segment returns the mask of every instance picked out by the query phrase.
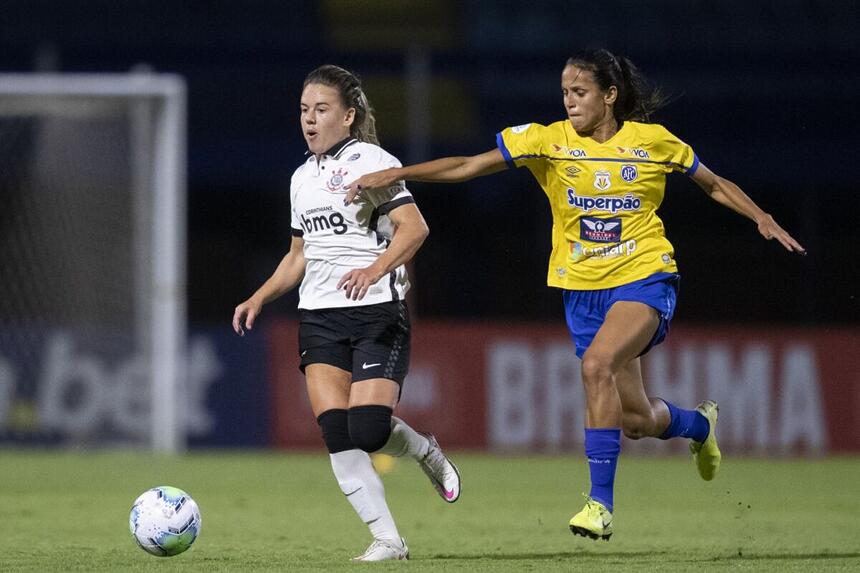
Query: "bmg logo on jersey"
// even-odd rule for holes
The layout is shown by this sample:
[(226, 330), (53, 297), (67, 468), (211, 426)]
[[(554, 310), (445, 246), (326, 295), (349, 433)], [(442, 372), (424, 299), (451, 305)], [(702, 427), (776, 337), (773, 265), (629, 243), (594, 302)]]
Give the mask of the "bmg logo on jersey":
[(347, 229), (346, 223), (342, 214), (338, 212), (332, 212), (327, 215), (325, 214), (316, 215), (314, 214), (323, 211), (332, 211), (332, 206), (328, 206), (308, 210), (305, 214), (300, 214), (301, 224), (303, 229), (306, 234), (311, 234), (317, 232), (330, 230), (336, 235), (342, 235), (346, 233)]
[(580, 220), (580, 235), (581, 239), (593, 242), (608, 243), (612, 243), (619, 242), (621, 238), (622, 224), (620, 218), (603, 219), (591, 217), (582, 217)]

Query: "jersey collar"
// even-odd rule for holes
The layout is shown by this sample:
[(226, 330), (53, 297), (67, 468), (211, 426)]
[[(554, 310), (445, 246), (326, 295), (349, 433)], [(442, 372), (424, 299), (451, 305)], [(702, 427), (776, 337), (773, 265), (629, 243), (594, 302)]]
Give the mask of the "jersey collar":
[[(350, 136), (340, 141), (327, 150), (320, 154), (320, 157), (324, 156), (328, 156), (337, 159), (339, 155), (345, 148), (354, 143), (359, 141), (355, 138)], [(311, 150), (306, 151), (306, 155), (311, 155)]]

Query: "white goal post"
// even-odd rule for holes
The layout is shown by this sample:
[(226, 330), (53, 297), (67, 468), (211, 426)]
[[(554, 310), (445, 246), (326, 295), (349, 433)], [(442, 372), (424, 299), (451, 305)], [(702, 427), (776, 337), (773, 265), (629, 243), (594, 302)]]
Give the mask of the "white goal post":
[[(123, 74), (0, 74), (0, 119), (45, 117), (100, 118), (108, 114), (122, 129), (123, 162), (123, 193), (130, 192), (120, 211), (129, 218), (119, 220), (111, 231), (118, 237), (144, 227), (148, 230), (120, 240), (129, 242), (130, 264), (119, 277), (130, 276), (128, 291), (134, 295), (128, 304), (133, 352), (140, 357), (135, 364), (148, 380), (149, 403), (142, 408), (152, 417), (137, 437), (145, 432), (154, 451), (172, 453), (184, 451), (186, 434), (180, 411), (184, 402), (181, 389), (185, 375), (187, 325), (186, 290), (186, 89), (184, 79), (173, 74), (135, 73)], [(6, 322), (0, 310), (0, 324), (6, 332), (6, 352), (14, 354), (16, 342), (9, 342), (28, 307), (23, 305), (8, 312)], [(85, 443), (94, 433), (122, 436), (106, 423), (97, 430), (81, 430), (76, 440)], [(84, 166), (90, 173), (100, 169), (98, 151), (90, 151)], [(101, 272), (101, 256), (93, 254), (91, 272)], [(72, 378), (92, 366), (81, 358), (80, 368), (66, 377)], [(21, 256), (21, 269), (27, 268), (26, 257), (39, 255), (39, 250)], [(3, 364), (4, 339), (0, 337), (0, 375)], [(37, 375), (33, 386), (43, 383), (46, 375)], [(14, 363), (7, 355), (8, 371), (14, 371)], [(59, 174), (68, 168), (64, 164), (53, 169)], [(20, 282), (31, 280), (23, 269)], [(86, 147), (86, 133), (77, 136)], [(16, 280), (10, 270), (8, 282)], [(64, 241), (59, 232), (54, 241)], [(32, 330), (42, 328), (38, 320)], [(5, 147), (0, 147), (1, 162)], [(0, 128), (0, 146), (4, 132)]]

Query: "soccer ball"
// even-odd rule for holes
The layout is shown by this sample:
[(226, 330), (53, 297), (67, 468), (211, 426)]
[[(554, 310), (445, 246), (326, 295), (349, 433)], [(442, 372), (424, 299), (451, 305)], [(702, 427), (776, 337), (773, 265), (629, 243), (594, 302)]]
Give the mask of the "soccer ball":
[(135, 500), (131, 509), (129, 523), (132, 535), (139, 546), (145, 551), (153, 555), (165, 557), (179, 554), (187, 550), (193, 543), (199, 534), (201, 527), (201, 517), (197, 504), (185, 491), (170, 486), (159, 486), (146, 491)]

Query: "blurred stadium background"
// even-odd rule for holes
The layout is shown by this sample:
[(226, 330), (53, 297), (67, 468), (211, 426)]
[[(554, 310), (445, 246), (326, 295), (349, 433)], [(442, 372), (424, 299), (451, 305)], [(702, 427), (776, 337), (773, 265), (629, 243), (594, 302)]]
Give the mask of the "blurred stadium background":
[[(270, 274), (289, 245), (289, 177), (305, 153), (297, 112), (302, 78), (320, 63), (337, 63), (358, 73), (375, 108), (381, 144), (405, 162), (490, 150), (496, 132), (509, 125), (561, 119), (558, 77), (565, 58), (578, 49), (602, 46), (629, 57), (673, 99), (656, 119), (693, 146), (704, 163), (739, 184), (807, 248), (810, 256), (798, 258), (759, 238), (752, 224), (713, 203), (683, 177), (670, 178), (662, 214), (684, 278), (671, 340), (648, 356), (645, 375), (652, 392), (691, 406), (704, 395), (721, 402), (721, 444), (730, 456), (798, 457), (799, 464), (821, 464), (820, 455), (842, 454), (855, 469), (860, 442), (860, 328), (856, 181), (860, 52), (860, 10), (856, 1), (653, 1), (553, 2), (330, 0), (315, 2), (5, 1), (0, 4), (0, 73), (167, 73), (184, 80), (187, 114), (187, 161), (177, 166), (183, 232), (174, 312), (181, 314), (180, 441), (159, 449), (260, 448), (323, 451), (296, 366), (295, 294), (269, 305), (254, 334), (239, 340), (228, 327), (233, 308)], [(150, 242), (163, 230), (158, 220), (135, 219), (135, 131), (127, 127), (134, 106), (109, 114), (70, 107), (86, 119), (36, 128), (31, 116), (0, 99), (0, 445), (0, 467), (10, 481), (36, 461), (12, 448), (48, 446), (62, 469), (69, 448), (146, 445), (152, 434), (148, 385), (136, 372), (135, 310), (154, 296), (130, 262), (139, 226), (148, 224)], [(411, 185), (432, 231), (413, 268), (414, 356), (400, 412), (418, 427), (433, 428), (443, 445), (481, 453), (504, 464), (506, 455), (570, 452), (577, 467), (583, 412), (578, 367), (563, 324), (560, 294), (544, 286), (551, 222), (543, 194), (524, 169), (454, 186)], [(680, 455), (685, 444), (627, 443), (624, 452)], [(856, 564), (860, 551), (856, 538), (841, 557)]]

